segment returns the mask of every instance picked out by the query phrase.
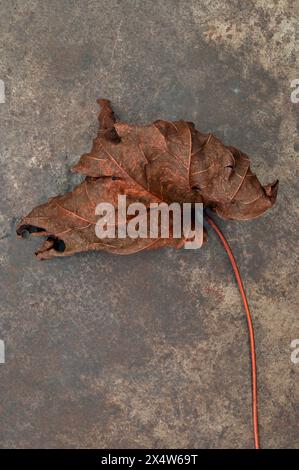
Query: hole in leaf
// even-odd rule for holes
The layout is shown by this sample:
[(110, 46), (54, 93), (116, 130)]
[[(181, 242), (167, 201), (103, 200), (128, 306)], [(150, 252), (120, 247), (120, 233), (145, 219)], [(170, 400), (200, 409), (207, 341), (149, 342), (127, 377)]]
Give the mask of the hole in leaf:
[(24, 229), (20, 232), (22, 233), (20, 234), (23, 239), (29, 239), (30, 235), (30, 233), (28, 229)]
[(54, 237), (48, 237), (49, 242), (50, 241), (53, 241), (53, 245), (52, 248), (56, 251), (60, 252), (64, 252), (66, 247), (64, 241), (58, 238)]
[(27, 224), (28, 225), (25, 225), (21, 226), (17, 232), (23, 239), (29, 239), (31, 233), (35, 233), (42, 232), (45, 230), (42, 228)]

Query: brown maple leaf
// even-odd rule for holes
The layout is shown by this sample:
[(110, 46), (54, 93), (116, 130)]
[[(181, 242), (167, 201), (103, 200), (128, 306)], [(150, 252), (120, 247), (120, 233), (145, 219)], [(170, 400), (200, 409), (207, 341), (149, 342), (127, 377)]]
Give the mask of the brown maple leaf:
[(65, 256), (88, 250), (103, 250), (119, 254), (135, 253), (143, 250), (165, 246), (182, 247), (187, 239), (183, 235), (179, 240), (171, 235), (167, 238), (113, 238), (99, 239), (94, 231), (97, 220), (95, 209), (100, 202), (107, 202), (116, 207), (118, 195), (126, 195), (128, 204), (141, 201), (148, 209), (151, 203), (192, 203), (201, 202), (212, 209), (223, 218), (248, 220), (257, 217), (273, 205), (276, 199), (278, 182), (263, 187), (251, 171), (248, 156), (235, 148), (226, 146), (212, 134), (204, 134), (196, 130), (193, 123), (184, 121), (171, 121), (159, 120), (147, 125), (132, 125), (122, 122), (117, 122), (108, 100), (100, 99), (101, 111), (99, 117), (100, 129), (90, 152), (81, 156), (80, 160), (72, 170), (86, 176), (85, 180), (69, 193), (57, 196), (32, 210), (18, 225), (17, 232), (20, 236), (26, 231), (35, 236), (46, 236), (46, 240), (36, 254), (41, 259), (48, 259), (57, 256)]

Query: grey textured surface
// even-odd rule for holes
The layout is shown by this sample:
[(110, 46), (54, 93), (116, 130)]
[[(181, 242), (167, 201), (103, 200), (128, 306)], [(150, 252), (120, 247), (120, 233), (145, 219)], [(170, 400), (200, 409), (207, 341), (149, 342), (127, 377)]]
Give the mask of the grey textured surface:
[(295, 26), (299, 18), (292, 0), (225, 1), (193, 0), (138, 1), (6, 0), (0, 2), (0, 77), (6, 84), (6, 104), (0, 104), (0, 156), (1, 162), (0, 237), (1, 288), (0, 337), (6, 344), (6, 363), (0, 365), (0, 447), (103, 447), (107, 448), (172, 447), (252, 447), (250, 372), (246, 322), (236, 286), (227, 258), (215, 236), (210, 233), (208, 243), (199, 252), (166, 250), (127, 257), (91, 253), (39, 263), (32, 254), (39, 241), (19, 241), (15, 234), (15, 223), (34, 206), (72, 187), (77, 182), (68, 169), (89, 148), (97, 127), (97, 96), (110, 98), (119, 117), (132, 122), (146, 122), (159, 118), (192, 120), (203, 132), (212, 131), (228, 144), (238, 146), (252, 157), (253, 167), (265, 182), (280, 178), (280, 191), (276, 207), (263, 217), (251, 222), (219, 222), (230, 240), (245, 279), (254, 318), (259, 376), (261, 437), (264, 448), (298, 447), (298, 365), (292, 364), (290, 342), (299, 337), (298, 314), (298, 146), (296, 123), (299, 106), (290, 102), (290, 81), (296, 77)]

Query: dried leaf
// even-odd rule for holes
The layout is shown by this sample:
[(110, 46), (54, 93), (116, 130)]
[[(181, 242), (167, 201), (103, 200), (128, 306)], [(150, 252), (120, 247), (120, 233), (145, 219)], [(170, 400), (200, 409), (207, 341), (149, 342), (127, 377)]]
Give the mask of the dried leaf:
[(184, 121), (170, 121), (158, 120), (151, 124), (142, 126), (117, 122), (108, 100), (97, 100), (101, 106), (99, 118), (100, 128), (97, 136), (94, 140), (91, 152), (83, 155), (72, 171), (86, 175), (86, 179), (71, 192), (51, 199), (46, 203), (35, 208), (21, 221), (17, 228), (17, 232), (20, 236), (26, 230), (36, 236), (47, 236), (46, 240), (36, 254), (41, 259), (48, 259), (57, 256), (65, 256), (88, 250), (103, 250), (119, 254), (127, 254), (164, 246), (182, 247), (187, 239), (167, 238), (115, 238), (99, 239), (95, 232), (96, 217), (95, 208), (101, 202), (109, 202), (116, 207), (118, 195), (127, 195), (127, 204), (142, 202), (147, 208), (152, 203), (166, 202), (191, 203), (200, 202), (216, 211), (222, 218), (245, 220), (257, 217), (273, 205), (276, 199), (278, 182), (262, 187), (257, 178), (251, 171), (248, 156), (235, 148), (226, 146), (212, 134), (204, 134), (196, 130), (193, 123)]

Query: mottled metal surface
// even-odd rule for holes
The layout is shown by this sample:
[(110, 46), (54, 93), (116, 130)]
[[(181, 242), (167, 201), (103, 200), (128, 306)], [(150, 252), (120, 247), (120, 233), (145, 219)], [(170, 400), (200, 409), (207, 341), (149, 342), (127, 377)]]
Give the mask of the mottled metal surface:
[(144, 123), (158, 118), (192, 120), (203, 132), (212, 131), (220, 138), (252, 155), (253, 167), (265, 180), (280, 178), (280, 191), (276, 207), (262, 218), (249, 222), (220, 222), (238, 258), (245, 280), (254, 318), (259, 374), (261, 438), (263, 447), (298, 447), (298, 365), (292, 364), (290, 342), (298, 336), (298, 204), (298, 146), (296, 123), (299, 106), (290, 101), (290, 80), (297, 78), (295, 41), (296, 5), (292, 0), (224, 1), (136, 1), (6, 0), (0, 2), (0, 77), (6, 84), (6, 104), (0, 104), (0, 156), (1, 162), (0, 239), (1, 285), (0, 338), (6, 342), (6, 364), (0, 364), (0, 447), (138, 447), (252, 447), (249, 351), (246, 323), (236, 285), (224, 251), (212, 233), (202, 250), (149, 252), (129, 257), (117, 257), (103, 253), (89, 253), (42, 263), (32, 254), (39, 241), (17, 241), (14, 228), (20, 217), (49, 197), (70, 189), (77, 180), (68, 170), (89, 147), (96, 130), (97, 96), (110, 98), (120, 118)]

